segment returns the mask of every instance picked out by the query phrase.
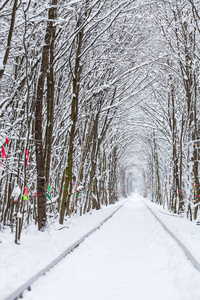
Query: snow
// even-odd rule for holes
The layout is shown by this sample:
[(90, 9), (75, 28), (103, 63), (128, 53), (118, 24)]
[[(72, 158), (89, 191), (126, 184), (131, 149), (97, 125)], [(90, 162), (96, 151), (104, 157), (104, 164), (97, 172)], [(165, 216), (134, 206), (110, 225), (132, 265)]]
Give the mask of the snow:
[(151, 209), (156, 215), (167, 227), (170, 231), (174, 233), (177, 238), (181, 241), (197, 260), (199, 263), (200, 261), (200, 226), (196, 226), (196, 222), (192, 222), (188, 219), (183, 218), (169, 212), (165, 210), (160, 206), (156, 205), (153, 203), (147, 200), (143, 200)]
[(18, 198), (19, 197), (21, 193), (21, 189), (20, 189), (19, 185), (16, 185), (13, 190), (11, 196), (11, 197), (16, 198)]
[[(200, 227), (182, 218), (175, 217), (156, 205), (138, 195), (134, 194), (115, 215), (51, 270), (32, 285), (32, 291), (24, 293), (24, 300), (53, 300), (57, 299), (86, 300), (94, 299), (99, 300), (155, 300), (159, 299), (166, 300), (200, 300), (200, 274), (187, 259), (182, 250), (155, 218), (144, 204), (143, 200), (162, 221), (188, 248), (195, 257), (200, 261), (198, 251), (200, 244), (199, 232)], [(28, 232), (22, 236), (22, 244), (18, 246), (6, 240), (2, 234), (1, 254), (0, 279), (0, 285), (5, 284), (0, 288), (2, 300), (15, 288), (28, 279), (62, 251), (85, 232), (91, 229), (121, 204), (114, 205), (84, 216), (72, 218), (67, 227), (60, 230), (58, 226), (44, 233), (36, 232)]]
[(4, 69), (3, 60), (0, 56), (0, 70), (3, 70)]
[(14, 244), (14, 234), (11, 234), (10, 231), (4, 230), (4, 232), (0, 231), (0, 300), (2, 300), (6, 298), (20, 286), (43, 268), (45, 267), (70, 246), (85, 234), (96, 226), (104, 219), (120, 206), (125, 200), (122, 200), (114, 205), (108, 207), (104, 207), (100, 210), (89, 213), (81, 217), (77, 216), (74, 216), (67, 221), (64, 225), (53, 224), (44, 232), (40, 232), (34, 227), (29, 227), (23, 230), (21, 238), (21, 245)]

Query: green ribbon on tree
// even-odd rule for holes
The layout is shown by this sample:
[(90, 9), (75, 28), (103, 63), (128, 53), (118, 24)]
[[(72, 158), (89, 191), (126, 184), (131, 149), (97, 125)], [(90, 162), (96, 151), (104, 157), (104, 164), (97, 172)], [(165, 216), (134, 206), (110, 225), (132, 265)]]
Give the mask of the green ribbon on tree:
[(50, 200), (51, 199), (50, 194), (50, 185), (48, 183), (48, 188), (49, 194), (47, 191), (47, 198)]

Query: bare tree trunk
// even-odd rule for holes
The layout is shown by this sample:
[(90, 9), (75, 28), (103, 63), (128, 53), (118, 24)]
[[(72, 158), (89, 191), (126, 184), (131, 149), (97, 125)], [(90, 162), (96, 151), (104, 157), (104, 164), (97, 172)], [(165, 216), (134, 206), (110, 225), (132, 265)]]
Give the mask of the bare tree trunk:
[(72, 182), (73, 158), (74, 142), (75, 138), (76, 126), (78, 114), (78, 94), (79, 88), (78, 86), (80, 78), (80, 60), (79, 58), (81, 51), (83, 32), (83, 30), (81, 30), (78, 35), (77, 38), (77, 48), (75, 60), (75, 64), (73, 78), (73, 93), (71, 107), (71, 120), (72, 124), (70, 132), (69, 142), (69, 146), (67, 160), (67, 165), (65, 173), (65, 182), (62, 200), (61, 204), (60, 217), (60, 221), (59, 219), (60, 224), (63, 224), (64, 219), (65, 211), (69, 212), (70, 200), (72, 193)]
[(84, 144), (82, 152), (82, 159), (78, 174), (78, 176), (76, 184), (74, 193), (72, 202), (71, 207), (71, 212), (73, 211), (76, 198), (76, 191), (79, 185), (79, 182), (81, 178), (84, 164), (85, 163), (86, 153), (85, 155), (86, 150), (87, 142), (88, 144), (88, 139), (90, 131), (91, 125), (93, 118), (93, 113), (92, 113), (90, 121), (88, 125), (87, 133), (86, 135)]
[(43, 229), (46, 225), (46, 182), (45, 173), (44, 154), (42, 137), (43, 135), (43, 100), (44, 86), (46, 74), (49, 66), (49, 52), (52, 33), (53, 25), (53, 20), (55, 19), (56, 7), (57, 0), (52, 0), (53, 7), (50, 7), (49, 12), (49, 19), (46, 31), (45, 40), (45, 44), (42, 51), (42, 58), (40, 71), (40, 75), (38, 80), (37, 91), (36, 103), (35, 112), (35, 134), (36, 154), (37, 176), (37, 198), (38, 220), (38, 228), (39, 230)]
[(127, 197), (126, 184), (126, 172), (124, 168), (125, 167), (122, 167), (121, 172), (121, 177), (122, 191), (122, 195), (123, 197)]
[[(51, 27), (51, 32), (50, 55), (49, 61), (50, 65), (49, 71), (47, 74), (47, 117), (46, 134), (45, 155), (45, 172), (46, 182), (47, 186), (49, 184), (49, 180), (51, 163), (51, 159), (52, 141), (53, 130), (54, 120), (54, 72), (53, 67), (54, 51), (55, 37), (55, 33), (56, 29), (52, 22), (50, 23)], [(54, 0), (54, 5), (57, 5), (57, 0)], [(51, 16), (55, 19), (56, 17), (55, 15)]]
[(182, 124), (181, 128), (180, 143), (180, 155), (179, 172), (179, 204), (178, 211), (179, 213), (183, 211), (184, 203), (182, 187), (183, 168), (183, 137), (184, 121), (184, 116), (182, 116)]
[(15, 0), (13, 5), (11, 21), (8, 37), (6, 49), (5, 54), (3, 60), (3, 67), (4, 68), (0, 69), (0, 81), (3, 76), (6, 64), (7, 64), (7, 62), (10, 50), (11, 43), (13, 31), (14, 28), (15, 18), (17, 7), (18, 0)]

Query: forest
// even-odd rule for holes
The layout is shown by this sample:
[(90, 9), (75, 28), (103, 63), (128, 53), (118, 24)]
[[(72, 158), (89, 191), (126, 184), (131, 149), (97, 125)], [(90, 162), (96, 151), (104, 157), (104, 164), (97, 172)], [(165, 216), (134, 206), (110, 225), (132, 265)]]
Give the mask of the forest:
[(181, 214), (198, 224), (200, 223), (200, 182), (199, 178), (200, 138), (200, 2), (196, 0), (61, 0), (0, 0), (0, 136), (1, 146), (0, 173), (0, 231), (8, 227), (14, 235), (15, 243), (19, 243), (23, 229), (34, 223), (41, 231), (57, 220), (62, 225), (68, 217), (76, 214), (81, 216), (95, 209), (114, 204), (121, 196), (125, 197), (134, 191), (138, 191), (144, 196), (176, 214)]

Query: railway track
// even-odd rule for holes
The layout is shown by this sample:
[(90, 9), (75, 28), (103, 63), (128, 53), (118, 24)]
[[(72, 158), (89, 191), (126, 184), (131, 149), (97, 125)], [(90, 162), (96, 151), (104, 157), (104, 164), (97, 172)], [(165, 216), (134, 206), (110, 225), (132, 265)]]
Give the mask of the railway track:
[(175, 236), (173, 232), (168, 229), (167, 227), (160, 219), (152, 210), (143, 200), (142, 201), (147, 208), (155, 218), (161, 225), (164, 229), (171, 237), (171, 238), (175, 240), (175, 241), (182, 250), (186, 256), (193, 266), (195, 268), (200, 272), (200, 264), (191, 253), (183, 243)]
[[(47, 266), (40, 271), (27, 281), (21, 286), (6, 298), (3, 300), (15, 300), (19, 299), (23, 297), (23, 294), (26, 290), (31, 291), (31, 285), (36, 281), (42, 276), (44, 275), (51, 269), (56, 265), (72, 251), (76, 248), (88, 237), (92, 234), (98, 229), (116, 213), (126, 202), (120, 206), (111, 214), (102, 221), (95, 227), (83, 236), (73, 244), (69, 247), (60, 255), (55, 259)], [(178, 245), (182, 250), (189, 261), (190, 261), (194, 268), (196, 268), (200, 273), (200, 264), (191, 253), (187, 248), (174, 234), (161, 220), (146, 203), (142, 200), (141, 200), (146, 207), (149, 211), (155, 218), (163, 228), (171, 237)]]
[(31, 291), (31, 285), (36, 281), (42, 276), (44, 275), (51, 269), (56, 265), (63, 259), (71, 252), (76, 248), (88, 237), (92, 234), (98, 229), (116, 213), (126, 202), (125, 202), (121, 205), (113, 212), (96, 226), (94, 228), (84, 235), (78, 240), (69, 247), (61, 254), (49, 264), (47, 266), (37, 273), (22, 285), (16, 290), (13, 292), (7, 297), (3, 300), (17, 300), (23, 298), (23, 294), (26, 290)]

